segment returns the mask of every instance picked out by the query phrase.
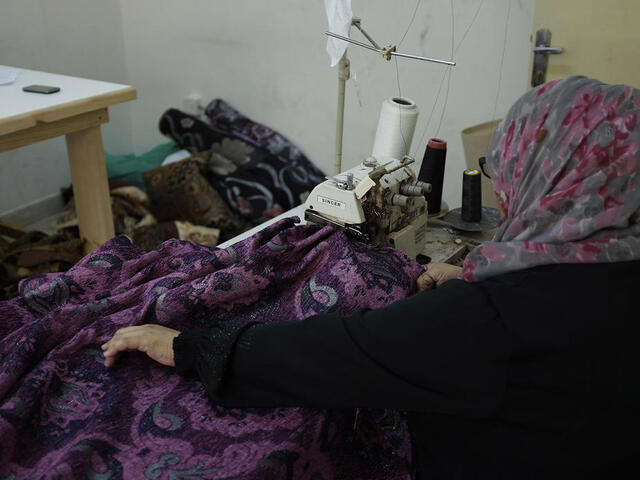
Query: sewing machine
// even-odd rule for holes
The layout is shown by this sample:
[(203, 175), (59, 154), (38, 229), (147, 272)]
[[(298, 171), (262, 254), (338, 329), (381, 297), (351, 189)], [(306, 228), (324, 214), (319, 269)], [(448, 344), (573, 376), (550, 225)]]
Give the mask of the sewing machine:
[[(380, 246), (391, 246), (414, 258), (421, 254), (426, 242), (427, 214), (425, 195), (431, 191), (431, 185), (417, 180), (417, 176), (409, 166), (415, 160), (408, 153), (418, 112), (414, 101), (404, 97), (395, 97), (383, 104), (373, 149), (373, 155), (354, 168), (341, 172), (345, 86), (346, 80), (350, 78), (350, 63), (346, 54), (346, 45), (328, 43), (328, 51), (334, 62), (339, 64), (338, 75), (338, 113), (336, 125), (336, 156), (334, 168), (336, 175), (315, 187), (305, 202), (305, 220), (310, 222), (335, 225), (362, 241)], [(333, 12), (327, 7), (330, 29), (336, 27), (342, 34), (330, 31), (324, 33), (330, 37), (377, 52), (387, 61), (396, 56), (454, 66), (456, 62), (396, 52), (396, 45), (380, 47), (363, 28), (361, 20), (348, 12)], [(350, 26), (355, 26), (366, 38), (370, 44), (359, 42), (348, 37)], [(398, 115), (391, 123), (385, 115), (385, 105)], [(396, 139), (385, 138), (395, 133)], [(403, 123), (401, 116), (406, 116)]]
[(370, 157), (359, 165), (328, 179), (314, 188), (305, 202), (304, 216), (307, 221), (322, 224), (331, 224), (343, 229), (349, 234), (366, 243), (397, 248), (413, 258), (422, 252), (426, 239), (427, 215), (426, 201), (424, 195), (430, 191), (431, 185), (417, 180), (415, 172), (409, 167), (415, 160), (407, 155), (400, 159), (388, 157)]
[[(426, 261), (458, 263), (468, 250), (468, 242), (474, 247), (477, 242), (476, 238), (461, 239), (458, 234), (441, 221), (432, 220), (436, 227), (427, 232), (427, 212), (425, 194), (430, 192), (431, 185), (417, 180), (417, 176), (410, 166), (416, 160), (405, 155), (411, 143), (414, 125), (409, 131), (405, 129), (407, 122), (398, 124), (394, 131), (404, 133), (400, 135), (404, 149), (403, 153), (381, 154), (374, 141), (374, 154), (355, 167), (345, 171), (341, 170), (344, 117), (345, 83), (350, 77), (350, 64), (344, 47), (335, 58), (339, 59), (338, 80), (338, 103), (336, 129), (335, 175), (314, 188), (303, 205), (298, 206), (218, 246), (224, 249), (243, 239), (286, 217), (296, 216), (302, 219), (301, 223), (309, 222), (335, 225), (361, 241), (381, 246), (393, 246), (415, 259), (420, 253)], [(362, 27), (361, 20), (349, 14), (351, 18), (343, 35), (329, 31), (324, 33), (329, 36), (376, 52), (388, 62), (394, 56), (455, 66), (457, 62), (396, 52), (395, 44), (381, 48)], [(352, 24), (369, 40), (370, 45), (346, 37)], [(416, 104), (405, 98), (395, 98), (397, 108), (404, 108)], [(333, 17), (327, 11), (330, 22)]]

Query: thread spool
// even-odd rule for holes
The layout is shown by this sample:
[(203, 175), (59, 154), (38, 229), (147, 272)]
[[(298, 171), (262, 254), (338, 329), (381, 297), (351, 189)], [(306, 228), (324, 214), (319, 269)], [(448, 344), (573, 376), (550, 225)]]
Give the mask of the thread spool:
[(427, 210), (429, 214), (436, 214), (440, 212), (442, 203), (443, 184), (446, 159), (446, 141), (436, 138), (431, 138), (428, 143), (425, 151), (418, 178), (419, 181), (431, 184), (431, 192), (425, 195), (427, 202)]
[(409, 151), (415, 128), (419, 111), (417, 106), (414, 101), (406, 97), (392, 97), (385, 100), (382, 104), (380, 115), (375, 137), (372, 156), (378, 159), (388, 157), (399, 160), (403, 158)]
[(463, 172), (462, 200), (461, 217), (464, 222), (481, 222), (482, 213), (481, 175), (479, 170), (475, 169), (468, 169)]

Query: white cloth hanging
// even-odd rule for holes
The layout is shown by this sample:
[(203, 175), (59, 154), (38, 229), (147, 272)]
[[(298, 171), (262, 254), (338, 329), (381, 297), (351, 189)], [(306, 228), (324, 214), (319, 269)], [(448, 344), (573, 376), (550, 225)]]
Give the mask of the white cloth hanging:
[[(344, 36), (349, 36), (349, 30), (353, 16), (351, 5), (351, 0), (324, 0), (325, 8), (327, 15), (329, 28), (327, 29), (334, 33)], [(348, 42), (331, 37), (327, 39), (327, 51), (331, 59), (331, 67), (336, 65), (346, 50)]]

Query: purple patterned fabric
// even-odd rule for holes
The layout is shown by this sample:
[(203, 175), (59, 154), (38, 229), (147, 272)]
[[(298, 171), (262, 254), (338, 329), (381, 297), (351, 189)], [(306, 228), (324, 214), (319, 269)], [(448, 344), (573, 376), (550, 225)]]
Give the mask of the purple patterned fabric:
[(184, 380), (171, 368), (161, 366), (138, 352), (125, 352), (113, 369), (104, 368), (100, 347), (119, 327), (155, 322), (181, 330), (206, 327), (215, 320), (243, 322), (300, 319), (325, 311), (353, 312), (358, 309), (379, 307), (411, 294), (422, 267), (396, 250), (370, 247), (350, 240), (332, 227), (294, 226), (295, 216), (279, 222), (224, 251), (174, 239), (147, 253), (133, 246), (125, 237), (115, 237), (65, 273), (35, 276), (20, 283), (20, 296), (0, 304), (0, 478), (194, 479), (410, 479), (410, 438), (401, 414), (383, 411), (323, 410), (285, 408), (229, 409), (210, 404), (198, 380)]
[(272, 154), (284, 157), (297, 166), (304, 168), (310, 176), (318, 183), (324, 180), (324, 175), (304, 154), (297, 146), (281, 134), (267, 126), (256, 122), (245, 116), (222, 99), (213, 99), (204, 110), (214, 129), (243, 140), (257, 147), (265, 149)]
[(206, 112), (212, 123), (208, 124), (197, 118), (175, 109), (170, 109), (163, 113), (159, 123), (160, 132), (173, 139), (183, 147), (195, 152), (203, 152), (198, 157), (204, 164), (203, 169), (212, 185), (236, 213), (256, 225), (304, 202), (312, 189), (324, 179), (324, 175), (302, 152), (296, 145), (267, 126), (257, 123), (242, 114), (220, 99), (209, 102)]
[(616, 262), (640, 259), (640, 121), (640, 91), (627, 86), (605, 84), (583, 77), (570, 77), (559, 81), (549, 82), (525, 94), (512, 107), (494, 135), (487, 159), (488, 170), (505, 216), (492, 242), (483, 243), (468, 255), (463, 266), (463, 278), (468, 281), (478, 280), (499, 274), (545, 264)]

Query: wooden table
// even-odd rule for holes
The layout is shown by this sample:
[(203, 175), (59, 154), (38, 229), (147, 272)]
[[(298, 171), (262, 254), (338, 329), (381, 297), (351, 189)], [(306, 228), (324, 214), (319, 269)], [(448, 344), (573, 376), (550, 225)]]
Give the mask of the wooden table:
[[(109, 121), (108, 106), (136, 99), (135, 87), (23, 69), (17, 80), (9, 85), (0, 85), (0, 152), (22, 147), (43, 140), (65, 135), (80, 234), (85, 246), (85, 252), (89, 253), (115, 235), (100, 125)], [(61, 91), (50, 95), (23, 92), (22, 87), (34, 84), (47, 85), (60, 87)]]

